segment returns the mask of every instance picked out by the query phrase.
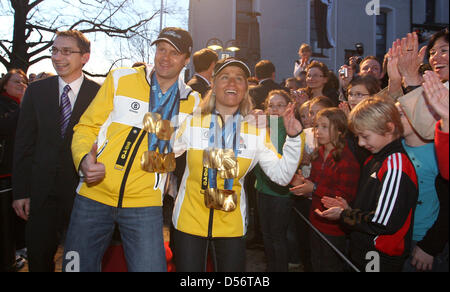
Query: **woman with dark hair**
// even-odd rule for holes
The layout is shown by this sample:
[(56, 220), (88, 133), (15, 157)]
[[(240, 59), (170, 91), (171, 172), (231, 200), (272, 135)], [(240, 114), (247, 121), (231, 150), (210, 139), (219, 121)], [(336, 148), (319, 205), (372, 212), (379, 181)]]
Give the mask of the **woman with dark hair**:
[[(429, 110), (423, 95), (423, 78), (419, 70), (426, 54), (429, 56), (428, 61), (432, 69), (433, 74), (441, 80), (441, 82), (446, 83), (448, 89), (449, 71), (449, 35), (448, 28), (438, 32), (432, 36), (427, 47), (419, 48), (418, 37), (416, 33), (409, 34), (401, 40), (397, 40), (393, 43), (393, 47), (389, 51), (388, 64), (389, 86), (389, 95), (393, 98), (399, 101), (405, 113), (415, 129), (422, 139), (429, 140), (434, 140), (434, 130), (437, 120)], [(402, 83), (405, 87), (403, 90), (407, 94), (403, 96), (402, 87)]]
[[(14, 224), (12, 208), (12, 191), (11, 180), (13, 153), (15, 134), (19, 113), (20, 102), (26, 90), (28, 81), (26, 74), (21, 69), (11, 69), (0, 81), (0, 204), (1, 208), (0, 219), (2, 223), (0, 228), (1, 240), (0, 245), (3, 247), (0, 256), (0, 271), (6, 271), (12, 269), (15, 263), (14, 252), (16, 248), (14, 238), (11, 229), (5, 230), (2, 228)], [(18, 268), (24, 264), (24, 260), (18, 257)], [(15, 227), (16, 231), (23, 228)], [(24, 246), (17, 246), (17, 248), (24, 248)], [(10, 210), (10, 212), (2, 212), (6, 210)], [(6, 254), (9, 249), (10, 253)]]
[[(402, 79), (406, 87), (407, 94), (398, 98), (402, 110), (421, 139), (440, 141), (440, 131), (443, 124), (437, 121), (448, 115), (448, 91), (449, 69), (449, 32), (447, 28), (434, 34), (431, 38), (427, 46), (419, 50), (418, 43), (418, 37), (416, 33), (409, 34), (401, 40), (396, 41), (391, 49), (388, 65), (390, 81), (394, 87), (398, 87)], [(430, 270), (443, 259), (448, 272), (448, 180), (439, 175), (435, 183), (440, 205), (439, 214), (433, 226), (429, 229), (424, 237), (413, 249), (411, 255), (411, 264), (418, 270)], [(421, 85), (425, 81), (433, 80), (437, 83), (441, 82), (446, 84), (437, 86), (441, 92), (446, 92), (445, 96), (447, 107), (447, 112), (431, 110), (429, 105), (433, 106), (429, 84)], [(425, 55), (433, 71), (425, 72), (425, 78), (418, 72)]]
[(307, 84), (307, 93), (311, 99), (318, 96), (326, 96), (331, 99), (335, 106), (339, 105), (338, 104), (338, 92), (336, 86), (338, 83), (336, 76), (332, 73), (324, 63), (316, 61), (313, 61), (307, 68), (306, 82)]

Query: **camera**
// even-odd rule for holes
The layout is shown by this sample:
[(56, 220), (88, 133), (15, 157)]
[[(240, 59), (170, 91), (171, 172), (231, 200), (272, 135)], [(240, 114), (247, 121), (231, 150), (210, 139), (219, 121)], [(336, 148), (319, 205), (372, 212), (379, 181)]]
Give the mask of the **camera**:
[(339, 75), (343, 75), (346, 79), (348, 76), (348, 68), (341, 68), (339, 71)]

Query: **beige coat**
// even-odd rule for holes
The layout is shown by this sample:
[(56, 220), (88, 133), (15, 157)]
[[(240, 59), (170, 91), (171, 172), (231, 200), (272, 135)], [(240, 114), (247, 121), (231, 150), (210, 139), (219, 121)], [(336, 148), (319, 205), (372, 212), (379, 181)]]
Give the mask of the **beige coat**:
[[(401, 91), (389, 94), (387, 88), (384, 89), (377, 94), (378, 96), (389, 97), (399, 102), (401, 106), (416, 132), (425, 140), (434, 140), (434, 136), (435, 124), (440, 118), (433, 110), (430, 105), (429, 105), (422, 86), (405, 95)], [(449, 88), (448, 81), (444, 85)]]

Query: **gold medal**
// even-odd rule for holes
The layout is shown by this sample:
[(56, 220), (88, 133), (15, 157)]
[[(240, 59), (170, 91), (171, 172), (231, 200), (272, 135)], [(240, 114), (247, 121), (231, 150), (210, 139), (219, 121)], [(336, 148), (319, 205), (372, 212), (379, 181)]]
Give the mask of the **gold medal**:
[(213, 188), (209, 188), (205, 190), (204, 196), (205, 207), (210, 208), (227, 212), (231, 212), (235, 210), (237, 206), (237, 196), (234, 190), (220, 190)]
[(171, 125), (171, 122), (168, 120), (159, 120), (156, 125), (156, 135), (158, 139), (168, 141), (166, 140), (170, 140), (172, 135), (174, 131), (174, 129)]
[(239, 173), (239, 165), (236, 157), (235, 156), (234, 151), (231, 149), (224, 149), (222, 152), (222, 162), (219, 168), (218, 167), (219, 174), (221, 178), (228, 179), (237, 178)]
[(205, 191), (204, 195), (204, 199), (205, 205), (207, 208), (218, 209), (220, 209), (220, 204), (216, 204), (219, 199), (219, 193), (217, 189), (213, 188), (207, 188)]
[(141, 168), (146, 171), (149, 172), (155, 172), (156, 168), (158, 153), (154, 151), (148, 151), (144, 152), (141, 158)]
[(164, 155), (157, 152), (156, 151), (155, 163), (154, 170), (155, 168), (154, 172), (161, 173), (165, 173), (166, 171), (163, 162)]
[(158, 113), (148, 112), (144, 115), (143, 124), (143, 129), (149, 133), (156, 133), (157, 131), (157, 124), (161, 119), (161, 115)]
[(235, 191), (233, 190), (219, 190), (219, 191), (221, 194), (221, 201), (222, 201), (221, 205), (222, 211), (229, 212), (231, 212), (235, 210), (237, 206), (237, 196)]
[(162, 159), (165, 172), (171, 172), (175, 171), (176, 166), (175, 155), (172, 151), (171, 153), (170, 153), (163, 155), (163, 159)]

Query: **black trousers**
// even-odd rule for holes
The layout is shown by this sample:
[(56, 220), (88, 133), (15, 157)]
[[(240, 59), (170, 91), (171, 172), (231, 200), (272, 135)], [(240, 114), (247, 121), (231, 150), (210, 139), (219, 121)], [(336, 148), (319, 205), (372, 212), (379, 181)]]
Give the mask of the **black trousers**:
[(54, 258), (59, 244), (60, 234), (61, 219), (59, 215), (57, 200), (51, 197), (48, 197), (45, 203), (38, 210), (34, 210), (31, 201), (30, 215), (26, 225), (25, 235), (28, 252), (28, 256), (29, 272), (51, 272), (55, 271), (55, 265)]
[(174, 229), (173, 238), (174, 236), (174, 253), (176, 268), (176, 272), (205, 272), (208, 254), (211, 255), (215, 268), (215, 272), (245, 272), (245, 263), (246, 249), (244, 237), (226, 238), (215, 238), (211, 239), (195, 236)]
[(12, 193), (11, 186), (9, 178), (0, 179), (0, 272), (14, 271), (15, 265), (15, 251), (14, 228), (12, 202)]

